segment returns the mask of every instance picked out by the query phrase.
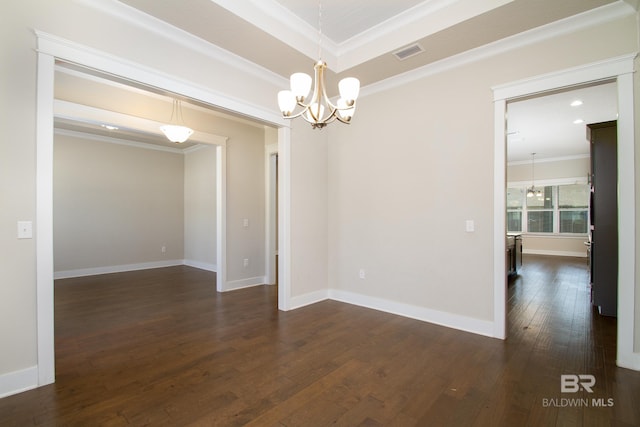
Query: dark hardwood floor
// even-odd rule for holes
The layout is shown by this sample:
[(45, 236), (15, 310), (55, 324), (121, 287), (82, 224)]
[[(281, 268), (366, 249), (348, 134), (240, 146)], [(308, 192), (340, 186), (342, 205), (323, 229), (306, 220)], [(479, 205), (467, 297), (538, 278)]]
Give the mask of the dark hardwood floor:
[[(589, 302), (587, 265), (584, 259), (526, 256), (520, 276), (509, 284), (508, 322), (509, 339), (501, 341), (330, 300), (289, 312), (278, 312), (276, 287), (258, 287), (221, 294), (215, 292), (215, 274), (187, 267), (176, 267), (56, 281), (56, 384), (0, 399), (0, 426), (236, 426), (448, 426), (640, 426), (640, 373), (615, 367), (616, 320), (595, 314)], [(560, 376), (564, 374), (589, 374), (597, 380), (592, 392), (561, 393)], [(613, 406), (595, 407), (600, 402)]]

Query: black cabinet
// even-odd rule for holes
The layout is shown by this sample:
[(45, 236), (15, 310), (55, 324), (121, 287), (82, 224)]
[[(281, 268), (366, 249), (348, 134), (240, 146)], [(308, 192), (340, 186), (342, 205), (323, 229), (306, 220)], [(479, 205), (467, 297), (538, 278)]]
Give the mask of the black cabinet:
[(609, 316), (617, 316), (618, 261), (617, 160), (617, 127), (615, 121), (587, 125), (587, 134), (591, 149), (591, 198), (590, 213), (591, 217), (590, 260), (592, 303), (597, 306), (601, 314)]
[(507, 276), (511, 276), (517, 274), (522, 264), (522, 239), (520, 234), (508, 233), (506, 243), (506, 270)]

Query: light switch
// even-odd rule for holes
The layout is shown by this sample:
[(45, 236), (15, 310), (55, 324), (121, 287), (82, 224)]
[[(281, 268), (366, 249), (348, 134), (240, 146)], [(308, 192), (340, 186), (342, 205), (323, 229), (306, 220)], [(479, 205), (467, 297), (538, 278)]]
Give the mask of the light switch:
[(469, 232), (473, 232), (475, 231), (475, 227), (474, 220), (466, 220), (466, 231)]
[(18, 230), (17, 235), (18, 239), (31, 239), (33, 236), (32, 225), (32, 221), (18, 221)]
[(249, 219), (247, 218), (246, 217), (243, 221), (243, 226), (244, 228), (248, 228), (249, 226)]

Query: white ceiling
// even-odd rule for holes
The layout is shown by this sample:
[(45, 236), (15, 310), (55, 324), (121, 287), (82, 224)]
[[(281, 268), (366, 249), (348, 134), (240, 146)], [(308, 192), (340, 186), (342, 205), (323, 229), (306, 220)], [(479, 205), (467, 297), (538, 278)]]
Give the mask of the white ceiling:
[[(311, 70), (320, 50), (330, 69), (327, 83), (330, 88), (337, 87), (336, 80), (350, 74), (359, 78), (363, 87), (501, 39), (612, 3), (625, 3), (621, 0), (343, 0), (322, 0), (320, 10), (318, 0), (166, 0), (118, 0), (118, 4), (133, 16), (141, 13), (187, 32), (240, 56), (279, 76), (286, 77), (297, 71)], [(520, 143), (509, 140), (509, 161), (529, 159), (533, 144), (546, 144), (535, 150), (540, 156), (559, 157), (576, 155), (579, 144), (573, 123), (569, 126), (559, 112), (548, 114), (563, 106), (564, 101), (559, 96), (515, 102), (510, 105), (509, 128), (518, 130), (522, 138)], [(583, 97), (592, 96), (600, 100), (585, 102), (582, 111), (598, 106), (583, 119), (599, 121), (609, 120), (611, 116), (611, 91), (601, 91), (596, 94), (572, 95)], [(425, 48), (425, 52), (402, 61), (395, 58), (392, 52), (416, 42)], [(70, 95), (74, 86), (83, 84), (71, 78), (64, 89), (56, 92), (77, 98), (75, 102), (88, 102), (98, 97)], [(70, 117), (57, 123), (70, 127)], [(318, 30), (320, 21), (323, 36), (320, 44)], [(594, 110), (603, 110), (597, 116)], [(569, 149), (568, 140), (574, 141)]]
[[(586, 136), (586, 124), (617, 120), (617, 96), (615, 82), (569, 90), (509, 103), (507, 107), (507, 156), (510, 163), (531, 160), (531, 153), (536, 153), (535, 160), (543, 160), (573, 157), (588, 156), (590, 151)], [(583, 102), (578, 106), (570, 106), (576, 100)], [(573, 123), (577, 120), (582, 120), (578, 123)]]

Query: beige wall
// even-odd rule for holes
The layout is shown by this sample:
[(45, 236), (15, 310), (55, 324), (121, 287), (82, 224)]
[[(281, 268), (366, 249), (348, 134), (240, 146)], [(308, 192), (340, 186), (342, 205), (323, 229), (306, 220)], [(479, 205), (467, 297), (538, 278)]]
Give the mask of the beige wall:
[[(265, 270), (265, 206), (264, 129), (256, 127), (241, 127), (238, 132), (230, 136), (227, 145), (227, 279), (231, 282), (263, 277)], [(244, 259), (248, 260), (249, 265), (244, 267)], [(249, 221), (246, 227), (244, 220)]]
[(326, 291), (327, 287), (328, 241), (327, 237), (328, 217), (327, 192), (327, 141), (329, 129), (313, 130), (309, 124), (303, 121), (296, 121), (292, 130), (291, 163), (291, 175), (296, 178), (291, 179), (291, 204), (296, 207), (291, 211), (291, 273), (293, 286), (291, 294), (293, 298), (319, 291)]
[[(590, 161), (588, 157), (587, 158), (569, 159), (554, 161), (536, 161), (535, 166), (535, 181), (546, 180), (581, 178), (586, 180), (590, 170)], [(522, 164), (508, 165), (507, 170), (507, 183), (516, 182), (525, 182), (530, 184), (532, 179), (532, 167), (530, 163)]]
[[(95, 141), (88, 139), (57, 134), (54, 141), (54, 178), (53, 182), (54, 230), (54, 270), (58, 272), (174, 260), (182, 261), (184, 255), (183, 206), (184, 171), (183, 156), (178, 154)], [(166, 252), (161, 252), (164, 245)]]
[[(584, 243), (587, 239), (586, 237), (547, 236), (523, 235), (523, 252), (551, 255), (587, 257), (587, 252)], [(536, 161), (535, 168), (535, 180), (536, 184), (544, 185), (544, 181), (566, 179), (568, 183), (572, 183), (576, 179), (581, 179), (586, 182), (590, 169), (590, 158), (580, 158), (578, 159), (567, 159), (555, 161)], [(531, 163), (523, 164), (507, 165), (507, 187), (514, 183), (524, 183), (531, 186)]]
[(185, 241), (184, 253), (185, 263), (207, 269), (212, 270), (216, 269), (217, 244), (216, 239), (217, 234), (216, 229), (216, 147), (203, 145), (184, 154), (185, 169), (184, 188), (184, 233)]
[[(401, 86), (360, 98), (356, 119), (351, 126), (338, 128), (329, 143), (329, 218), (330, 285), (339, 289), (361, 295), (482, 320), (493, 319), (493, 197), (493, 170), (504, 165), (493, 165), (494, 140), (492, 87), (498, 85), (637, 51), (636, 16), (630, 16), (619, 20), (537, 43), (414, 81)], [(475, 233), (464, 232), (467, 218), (475, 221)], [(358, 279), (359, 268), (366, 269), (366, 280)]]
[[(638, 50), (635, 16), (538, 43), (362, 98), (352, 126), (336, 126), (327, 133), (326, 161), (322, 136), (294, 129), (292, 142), (292, 201), (291, 210), (292, 243), (292, 269), (292, 295), (298, 295), (328, 286), (481, 319), (492, 319), (493, 169), (493, 133), (492, 86), (608, 58)], [(262, 79), (211, 56), (205, 51), (193, 52), (173, 40), (168, 32), (153, 32), (124, 19), (91, 8), (88, 3), (71, 0), (30, 0), (3, 4), (0, 16), (0, 83), (0, 119), (6, 143), (0, 144), (0, 270), (4, 282), (0, 289), (0, 377), (37, 365), (36, 328), (36, 239), (16, 240), (16, 221), (36, 219), (36, 42), (35, 29), (59, 36), (188, 82), (242, 100), (267, 112), (274, 109), (274, 94), (285, 85)], [(327, 201), (327, 211), (307, 205), (309, 197)], [(464, 220), (475, 219), (476, 233), (464, 233)], [(637, 320), (640, 316), (640, 288), (636, 277)], [(228, 213), (230, 222), (245, 215), (241, 209)], [(356, 279), (359, 267), (367, 269), (367, 280)], [(476, 191), (469, 194), (469, 176), (473, 178)], [(640, 328), (636, 327), (637, 348), (640, 344)], [(636, 109), (640, 112), (640, 96), (636, 96)], [(320, 145), (309, 144), (318, 137)], [(304, 165), (312, 166), (311, 175)], [(312, 281), (304, 282), (314, 272)], [(455, 194), (469, 195), (460, 199)]]

